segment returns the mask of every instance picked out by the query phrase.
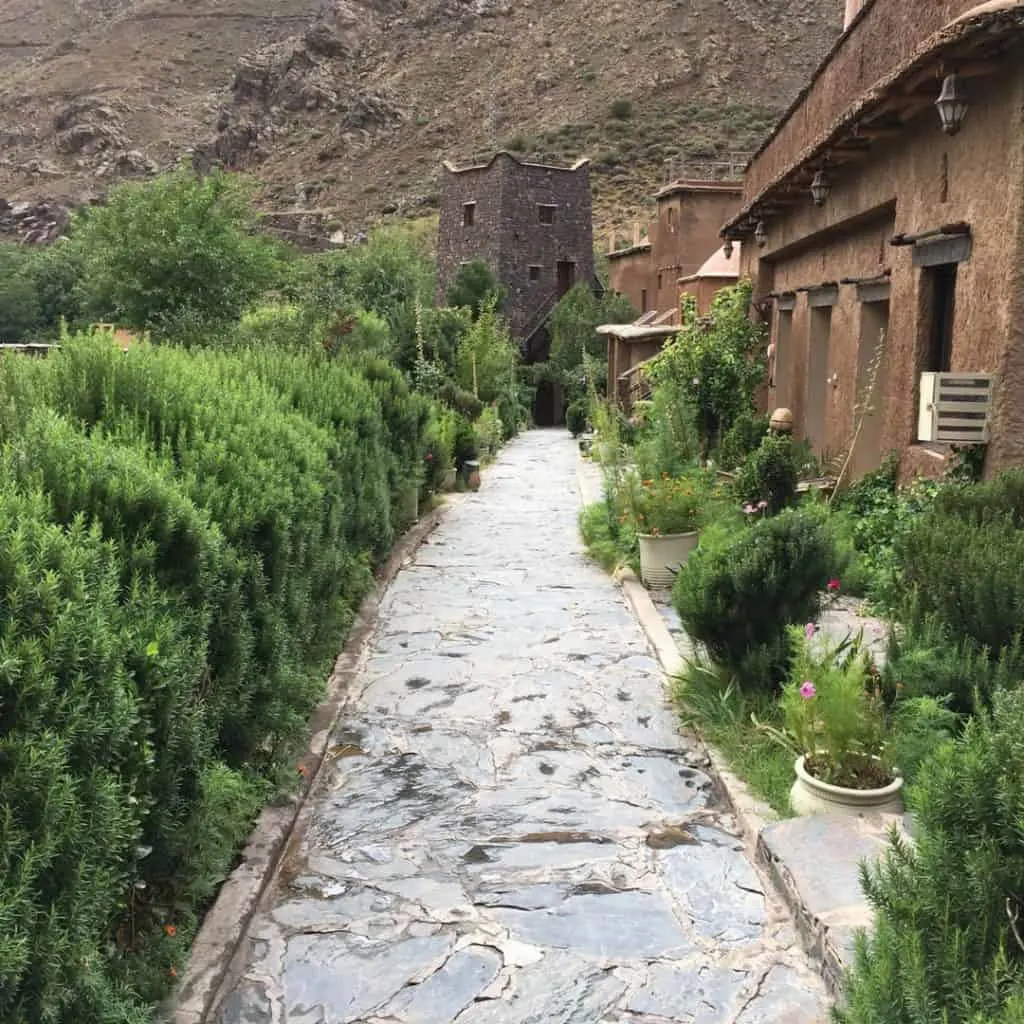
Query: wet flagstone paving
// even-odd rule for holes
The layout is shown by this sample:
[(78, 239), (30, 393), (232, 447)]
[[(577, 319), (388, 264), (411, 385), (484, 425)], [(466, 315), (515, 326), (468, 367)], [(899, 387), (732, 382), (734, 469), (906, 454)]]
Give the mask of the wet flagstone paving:
[(373, 642), (296, 841), (243, 946), (245, 960), (218, 1012), (218, 1024), (710, 1024), (818, 1024), (828, 1017), (824, 988), (801, 952), (787, 917), (743, 851), (730, 815), (719, 803), (700, 754), (679, 731), (645, 638), (612, 582), (584, 557), (577, 535), (576, 453), (565, 432), (538, 430), (512, 443), (485, 475), (483, 490), (460, 501), (387, 592)]

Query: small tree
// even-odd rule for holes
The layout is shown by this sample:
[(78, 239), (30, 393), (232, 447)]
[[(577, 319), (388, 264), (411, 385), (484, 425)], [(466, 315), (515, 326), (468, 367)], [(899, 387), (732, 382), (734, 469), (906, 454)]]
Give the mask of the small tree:
[(424, 238), (407, 228), (389, 227), (376, 230), (365, 244), (353, 247), (345, 253), (337, 275), (341, 280), (344, 295), (352, 304), (381, 317), (388, 323), (395, 345), (395, 359), (404, 370), (411, 370), (416, 358), (416, 306), (432, 303), (435, 284), (434, 263)]
[(496, 308), (500, 310), (504, 300), (505, 290), (499, 283), (491, 268), (483, 261), (477, 260), (461, 265), (446, 294), (446, 302), (449, 307), (470, 309), (475, 320), (493, 298)]
[(512, 339), (506, 322), (498, 316), (493, 298), (461, 340), (457, 358), (458, 372), (457, 381), (462, 388), (475, 394), (484, 402), (491, 402), (509, 394), (514, 385), (514, 372), (519, 356), (518, 347)]
[(550, 360), (560, 375), (569, 402), (586, 397), (582, 376), (584, 359), (586, 355), (604, 367), (603, 376), (599, 367), (592, 367), (594, 373), (603, 379), (606, 374), (606, 340), (596, 333), (597, 327), (605, 323), (630, 323), (638, 315), (627, 298), (615, 292), (608, 292), (598, 297), (588, 285), (581, 284), (574, 287), (559, 301), (548, 320), (548, 327), (551, 337)]
[(754, 323), (748, 316), (751, 293), (750, 282), (744, 282), (718, 292), (707, 317), (699, 316), (694, 298), (686, 296), (682, 308), (682, 326), (679, 333), (652, 362), (650, 374), (655, 384), (667, 380), (675, 381), (688, 390), (697, 413), (699, 431), (706, 451), (715, 447), (737, 418), (752, 408), (755, 390), (763, 378), (765, 363), (765, 333), (762, 325)]
[(86, 313), (99, 319), (112, 319), (134, 328), (154, 328), (173, 334), (176, 324), (186, 324), (200, 328), (235, 321), (250, 303), (273, 282), (279, 269), (279, 245), (267, 237), (256, 234), (250, 186), (237, 177), (215, 172), (202, 178), (183, 168), (147, 182), (124, 184), (114, 190), (105, 206), (82, 211), (75, 222), (72, 236), (83, 261), (81, 292)]

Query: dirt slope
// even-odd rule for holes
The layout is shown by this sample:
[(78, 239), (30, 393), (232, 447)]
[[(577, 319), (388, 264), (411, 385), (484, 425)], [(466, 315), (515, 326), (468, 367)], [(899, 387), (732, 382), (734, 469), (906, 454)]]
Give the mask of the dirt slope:
[(152, 173), (190, 152), (200, 165), (214, 161), (251, 172), (264, 183), (263, 206), (294, 226), (354, 231), (385, 215), (430, 213), (435, 203), (440, 159), (463, 160), (500, 146), (555, 161), (588, 155), (594, 162), (599, 227), (636, 217), (651, 191), (671, 174), (748, 153), (805, 80), (839, 30), (842, 0), (518, 0), (148, 0), (1, 0), (0, 9), (0, 195), (8, 200), (50, 198), (77, 201), (99, 196), (116, 180)]

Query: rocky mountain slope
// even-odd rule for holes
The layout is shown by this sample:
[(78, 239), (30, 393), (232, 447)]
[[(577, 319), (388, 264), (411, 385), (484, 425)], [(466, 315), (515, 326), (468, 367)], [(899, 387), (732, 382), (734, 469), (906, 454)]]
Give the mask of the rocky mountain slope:
[(550, 160), (593, 159), (598, 226), (626, 223), (665, 179), (699, 163), (723, 163), (749, 152), (808, 76), (840, 29), (842, 0), (511, 0), (112, 0), (2, 0), (0, 15), (0, 195), (10, 202), (46, 199), (79, 202), (99, 197), (114, 181), (150, 174), (189, 153), (198, 165), (216, 163), (250, 172), (262, 182), (261, 204), (282, 226), (351, 233), (382, 217), (430, 213), (436, 202), (440, 159), (461, 161), (499, 147)]

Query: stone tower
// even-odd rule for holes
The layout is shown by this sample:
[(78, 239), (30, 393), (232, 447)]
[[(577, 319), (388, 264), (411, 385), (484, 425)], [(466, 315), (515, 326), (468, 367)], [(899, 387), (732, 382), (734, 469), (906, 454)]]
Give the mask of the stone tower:
[(437, 260), (437, 292), (441, 303), (461, 264), (477, 260), (487, 263), (506, 290), (506, 315), (528, 361), (546, 358), (545, 321), (559, 298), (575, 284), (584, 283), (596, 287), (589, 161), (581, 160), (569, 168), (525, 162), (506, 152), (499, 152), (486, 163), (458, 168), (447, 162), (443, 164)]

